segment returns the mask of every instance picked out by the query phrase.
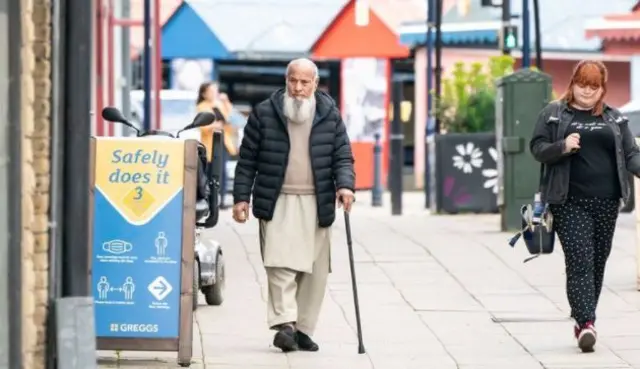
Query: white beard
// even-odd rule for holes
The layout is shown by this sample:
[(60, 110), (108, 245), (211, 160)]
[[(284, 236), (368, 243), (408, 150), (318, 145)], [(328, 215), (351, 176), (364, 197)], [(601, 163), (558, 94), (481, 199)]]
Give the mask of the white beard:
[(284, 114), (287, 119), (296, 124), (304, 124), (312, 121), (315, 115), (316, 103), (314, 96), (304, 99), (297, 99), (286, 94), (284, 95)]

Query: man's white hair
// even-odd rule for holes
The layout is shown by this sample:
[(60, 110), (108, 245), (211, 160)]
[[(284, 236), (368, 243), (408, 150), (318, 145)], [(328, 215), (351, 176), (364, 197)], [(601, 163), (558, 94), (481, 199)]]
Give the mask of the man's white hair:
[(285, 77), (286, 79), (289, 75), (290, 71), (292, 67), (300, 66), (305, 67), (307, 67), (313, 70), (314, 76), (314, 81), (317, 81), (319, 78), (319, 71), (317, 65), (311, 60), (307, 58), (299, 58), (293, 60), (287, 65)]

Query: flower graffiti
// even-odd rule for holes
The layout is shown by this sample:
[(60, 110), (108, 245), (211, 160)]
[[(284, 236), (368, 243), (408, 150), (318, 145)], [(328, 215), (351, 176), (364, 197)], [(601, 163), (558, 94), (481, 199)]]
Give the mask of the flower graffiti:
[(471, 142), (467, 142), (466, 144), (460, 144), (455, 147), (457, 154), (452, 157), (453, 162), (453, 166), (458, 169), (465, 173), (469, 174), (473, 172), (473, 168), (481, 168), (483, 162), (482, 155), (482, 151)]
[(498, 153), (496, 149), (491, 146), (488, 150), (489, 154), (493, 159), (497, 166), (494, 168), (483, 169), (481, 173), (485, 180), (482, 186), (487, 189), (491, 189), (494, 194), (498, 194), (498, 174), (497, 165)]

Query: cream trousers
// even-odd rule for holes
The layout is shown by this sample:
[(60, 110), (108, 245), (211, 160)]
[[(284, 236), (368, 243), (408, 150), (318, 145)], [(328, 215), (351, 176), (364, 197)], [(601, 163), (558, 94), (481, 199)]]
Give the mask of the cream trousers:
[(260, 221), (260, 238), (261, 250), (268, 281), (268, 298), (267, 319), (269, 327), (273, 328), (284, 323), (295, 323), (298, 330), (311, 336), (315, 330), (325, 293), (328, 276), (330, 270), (331, 232), (330, 228), (318, 228), (317, 223), (316, 201), (314, 195), (297, 195), (281, 194), (277, 201), (272, 221)]

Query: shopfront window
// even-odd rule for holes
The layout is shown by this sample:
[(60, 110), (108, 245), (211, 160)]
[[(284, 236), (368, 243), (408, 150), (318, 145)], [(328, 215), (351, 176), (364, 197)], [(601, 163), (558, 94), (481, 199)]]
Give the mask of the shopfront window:
[(0, 208), (0, 369), (9, 368), (9, 331), (8, 300), (8, 248), (9, 238), (7, 206), (8, 202), (8, 166), (9, 162), (8, 149), (9, 93), (9, 77), (8, 10), (9, 0), (0, 0), (0, 204), (4, 204)]

